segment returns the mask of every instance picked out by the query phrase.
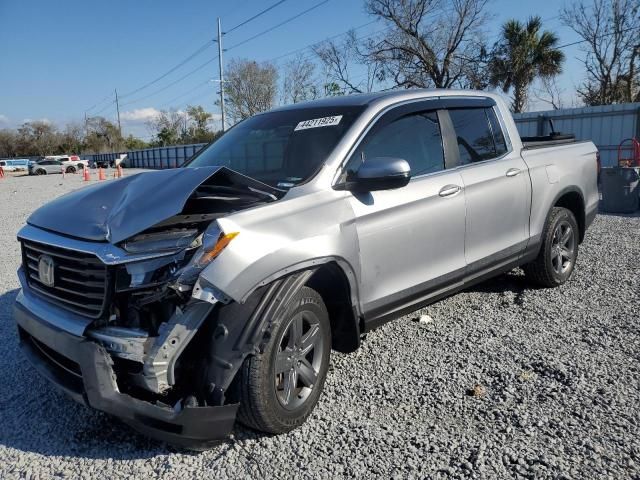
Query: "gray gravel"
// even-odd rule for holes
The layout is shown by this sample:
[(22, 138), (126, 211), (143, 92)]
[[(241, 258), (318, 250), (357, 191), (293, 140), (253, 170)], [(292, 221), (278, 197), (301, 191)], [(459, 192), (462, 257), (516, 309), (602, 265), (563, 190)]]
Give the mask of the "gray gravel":
[[(640, 478), (640, 278), (640, 218), (636, 216), (598, 216), (580, 251), (579, 263), (570, 282), (557, 290), (532, 289), (517, 270), (396, 321), (368, 335), (359, 353), (334, 356), (321, 403), (305, 426), (287, 435), (268, 437), (237, 426), (233, 440), (203, 454), (186, 453), (142, 437), (113, 418), (78, 405), (57, 393), (26, 364), (19, 352), (10, 310), (19, 286), (15, 274), (20, 261), (15, 234), (30, 212), (43, 202), (82, 185), (80, 178), (56, 176), (0, 180), (0, 375), (0, 478), (215, 478), (262, 477), (339, 478), (343, 477), (422, 478)], [(428, 314), (434, 321), (416, 321), (421, 314)]]

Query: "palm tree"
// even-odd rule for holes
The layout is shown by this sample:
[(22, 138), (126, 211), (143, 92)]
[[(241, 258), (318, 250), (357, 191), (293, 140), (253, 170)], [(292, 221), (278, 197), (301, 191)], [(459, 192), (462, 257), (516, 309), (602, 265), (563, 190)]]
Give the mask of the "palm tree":
[(541, 31), (542, 21), (539, 16), (533, 16), (524, 24), (517, 20), (509, 20), (502, 26), (501, 38), (494, 47), (489, 65), (490, 83), (493, 87), (500, 87), (507, 94), (513, 87), (513, 96), (512, 109), (514, 113), (522, 112), (527, 103), (528, 91), (530, 85), (538, 78), (550, 78), (561, 73), (565, 55), (557, 48), (558, 38), (552, 31)]

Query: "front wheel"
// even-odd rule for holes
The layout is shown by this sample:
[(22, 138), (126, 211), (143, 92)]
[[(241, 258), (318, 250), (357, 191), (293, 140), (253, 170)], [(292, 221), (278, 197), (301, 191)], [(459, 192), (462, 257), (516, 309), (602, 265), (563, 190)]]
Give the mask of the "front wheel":
[(35, 171), (36, 175), (46, 175), (47, 172), (46, 171), (42, 169), (39, 169)]
[(536, 259), (523, 267), (527, 277), (543, 287), (556, 287), (566, 282), (572, 274), (577, 259), (579, 228), (575, 217), (571, 211), (565, 208), (554, 207), (549, 215), (542, 234), (542, 243), (540, 251)]
[(303, 423), (313, 410), (322, 391), (329, 364), (331, 341), (330, 323), (326, 307), (320, 295), (315, 290), (304, 286), (285, 307), (285, 314), (280, 316), (274, 323), (268, 344), (261, 354), (247, 357), (239, 373), (238, 384), (240, 405), (238, 416), (239, 421), (248, 427), (269, 433), (282, 433), (290, 431)]

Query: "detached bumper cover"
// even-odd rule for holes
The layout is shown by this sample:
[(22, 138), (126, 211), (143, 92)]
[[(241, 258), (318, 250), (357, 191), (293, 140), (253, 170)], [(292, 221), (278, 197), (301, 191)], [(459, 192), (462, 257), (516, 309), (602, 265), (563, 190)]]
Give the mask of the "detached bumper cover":
[(14, 316), (18, 326), (21, 347), (26, 356), (39, 372), (56, 386), (77, 401), (120, 418), (134, 428), (151, 437), (188, 448), (205, 448), (226, 439), (232, 430), (239, 404), (207, 407), (186, 407), (178, 411), (166, 406), (156, 405), (119, 392), (110, 356), (104, 348), (90, 340), (70, 334), (56, 328), (31, 312), (20, 303), (22, 293), (20, 293), (14, 307)]

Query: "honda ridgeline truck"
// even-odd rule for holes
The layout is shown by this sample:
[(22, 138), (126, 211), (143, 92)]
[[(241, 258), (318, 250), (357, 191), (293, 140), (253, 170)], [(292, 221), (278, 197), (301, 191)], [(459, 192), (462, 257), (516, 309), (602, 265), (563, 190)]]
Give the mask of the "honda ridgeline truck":
[(320, 399), (332, 351), (351, 352), (358, 348), (362, 335), (385, 322), (520, 265), (533, 282), (550, 288), (568, 281), (577, 260), (578, 248), (597, 212), (596, 146), (560, 134), (522, 139), (502, 99), (485, 92), (441, 90), (407, 90), (394, 92), (336, 97), (278, 108), (240, 122), (180, 168), (143, 173), (81, 189), (57, 199), (35, 211), (18, 234), (23, 256), (19, 275), (22, 287), (15, 304), (15, 317), (23, 353), (44, 376), (76, 400), (120, 418), (143, 433), (189, 448), (202, 449), (228, 436), (236, 419), (248, 426), (269, 433), (284, 433), (302, 424)]

